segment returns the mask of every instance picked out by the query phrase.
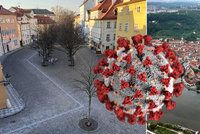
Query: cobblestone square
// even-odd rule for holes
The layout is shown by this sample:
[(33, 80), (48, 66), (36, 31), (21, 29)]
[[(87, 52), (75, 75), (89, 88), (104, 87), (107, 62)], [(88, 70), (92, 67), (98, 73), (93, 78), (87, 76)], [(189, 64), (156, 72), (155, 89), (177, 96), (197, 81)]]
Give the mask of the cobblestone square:
[[(87, 113), (87, 106), (88, 104), (87, 97), (84, 92), (79, 89), (74, 88), (73, 83), (74, 78), (78, 77), (77, 71), (82, 63), (88, 61), (83, 59), (89, 59), (93, 56), (94, 62), (99, 58), (92, 51), (86, 48), (80, 50), (75, 57), (75, 61), (77, 65), (73, 68), (68, 66), (68, 61), (65, 54), (59, 52), (55, 52), (54, 57), (58, 58), (58, 63), (47, 67), (41, 67), (41, 62), (37, 53), (37, 52), (27, 47), (10, 55), (4, 63), (4, 66), (6, 66), (5, 73), (9, 73), (12, 77), (11, 82), (25, 103), (25, 109), (21, 112), (17, 114), (10, 117), (6, 118), (0, 120), (0, 133), (9, 133), (22, 134), (20, 133), (29, 134), (27, 133), (36, 134), (78, 134), (87, 133), (79, 128), (78, 123), (80, 119), (86, 117)], [(113, 113), (106, 110), (104, 105), (100, 104), (97, 98), (93, 98), (92, 105), (92, 117), (98, 121), (99, 125), (98, 129), (92, 133), (97, 134), (109, 134), (113, 133), (118, 134), (144, 134), (146, 126), (140, 126), (136, 125), (132, 126), (118, 121)]]

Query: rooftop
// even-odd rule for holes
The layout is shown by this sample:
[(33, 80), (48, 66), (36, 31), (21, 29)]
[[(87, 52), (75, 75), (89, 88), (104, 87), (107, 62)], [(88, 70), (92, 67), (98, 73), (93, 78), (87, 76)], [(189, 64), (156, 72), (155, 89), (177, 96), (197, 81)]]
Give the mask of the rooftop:
[(19, 7), (10, 7), (14, 9), (15, 9), (15, 10), (26, 14), (31, 13), (31, 9), (23, 9)]
[(0, 15), (16, 15), (14, 14), (8, 10), (6, 9), (1, 5), (0, 6)]
[(104, 0), (100, 2), (95, 6), (95, 7), (90, 10), (91, 11), (102, 10), (102, 12), (104, 12), (108, 10), (112, 3), (112, 0)]
[(112, 4), (112, 0), (104, 0), (102, 1), (96, 6), (90, 10), (90, 12), (97, 11), (97, 10), (101, 11), (101, 16), (98, 16), (100, 17), (95, 19), (105, 20), (112, 19), (116, 19), (117, 17), (117, 15), (115, 13), (115, 8), (116, 10), (115, 6), (118, 4), (122, 3), (122, 0), (117, 0), (113, 3)]
[(131, 0), (128, 2), (124, 2), (117, 5), (116, 6), (116, 7), (130, 4), (140, 2), (145, 1), (147, 0)]
[(54, 13), (46, 9), (32, 9), (33, 13), (36, 14), (42, 14), (40, 15), (45, 14), (50, 14), (54, 15)]
[(117, 14), (116, 16), (115, 11), (116, 7), (114, 7), (118, 4), (122, 3), (122, 0), (116, 0), (116, 1), (113, 5), (112, 3), (112, 7), (111, 5), (110, 7), (106, 13), (102, 16), (102, 19), (116, 19), (117, 18)]

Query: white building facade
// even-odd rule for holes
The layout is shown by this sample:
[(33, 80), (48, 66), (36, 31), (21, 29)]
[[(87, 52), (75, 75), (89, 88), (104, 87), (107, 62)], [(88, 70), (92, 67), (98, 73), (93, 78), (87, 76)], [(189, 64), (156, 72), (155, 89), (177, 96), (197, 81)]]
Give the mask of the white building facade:
[(30, 23), (29, 19), (31, 19), (26, 15), (21, 16), (23, 17), (17, 17), (18, 23), (19, 23), (20, 33), (20, 45), (22, 45), (22, 46), (30, 44), (32, 42), (31, 39), (31, 34)]
[(80, 23), (83, 29), (85, 34), (88, 35), (89, 35), (89, 26), (90, 14), (89, 10), (96, 6), (97, 5), (99, 0), (84, 0), (84, 1), (80, 7)]
[(117, 1), (111, 0), (103, 0), (102, 2), (97, 4), (95, 7), (90, 10), (89, 31), (89, 39), (91, 47), (95, 48), (95, 49), (98, 53), (102, 53), (107, 49), (115, 49), (116, 28), (117, 21), (116, 18), (115, 9), (115, 5), (119, 4), (122, 1), (120, 0), (115, 0)]

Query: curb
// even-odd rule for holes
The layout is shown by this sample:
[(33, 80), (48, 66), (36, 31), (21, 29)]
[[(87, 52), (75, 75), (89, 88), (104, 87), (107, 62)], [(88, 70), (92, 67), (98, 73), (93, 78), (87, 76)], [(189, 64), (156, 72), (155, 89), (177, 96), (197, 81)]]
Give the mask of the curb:
[(19, 95), (13, 86), (11, 84), (7, 86), (6, 86), (9, 99), (10, 103), (11, 103), (11, 107), (9, 108), (4, 109), (0, 110), (0, 119), (5, 118), (9, 116), (15, 115), (16, 114), (20, 112), (25, 108), (25, 104), (21, 98), (20, 99)]
[[(7, 90), (6, 89), (9, 98), (10, 104), (11, 102), (11, 107), (9, 108), (4, 109), (0, 110), (0, 119), (5, 118), (9, 116), (10, 116), (14, 115), (20, 112), (25, 108), (25, 104), (21, 98), (20, 97), (18, 93), (11, 83), (9, 85), (5, 86)], [(30, 45), (26, 45), (28, 46), (21, 47), (9, 52), (5, 54), (0, 57), (0, 64), (2, 64), (3, 65), (6, 61), (9, 56), (11, 56), (16, 53), (19, 52), (24, 49), (28, 47)], [(4, 78), (5, 80), (5, 77)]]
[(15, 53), (20, 51), (26, 48), (27, 47), (29, 47), (29, 45), (26, 45), (26, 46), (18, 48), (7, 53), (1, 56), (0, 57), (0, 64), (4, 64), (4, 63), (7, 58)]

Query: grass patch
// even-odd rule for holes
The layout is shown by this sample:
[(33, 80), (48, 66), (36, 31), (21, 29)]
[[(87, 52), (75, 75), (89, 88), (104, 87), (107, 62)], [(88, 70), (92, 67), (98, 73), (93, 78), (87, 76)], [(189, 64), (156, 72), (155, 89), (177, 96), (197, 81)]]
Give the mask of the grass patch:
[[(178, 132), (182, 132), (184, 134), (193, 134), (192, 131), (188, 130), (182, 130), (180, 126), (167, 123), (157, 122), (153, 121), (149, 121), (147, 127), (147, 129), (157, 134), (178, 134)], [(174, 132), (175, 131), (177, 132)]]
[(177, 133), (164, 128), (158, 126), (156, 130), (155, 131), (156, 134), (177, 134)]

